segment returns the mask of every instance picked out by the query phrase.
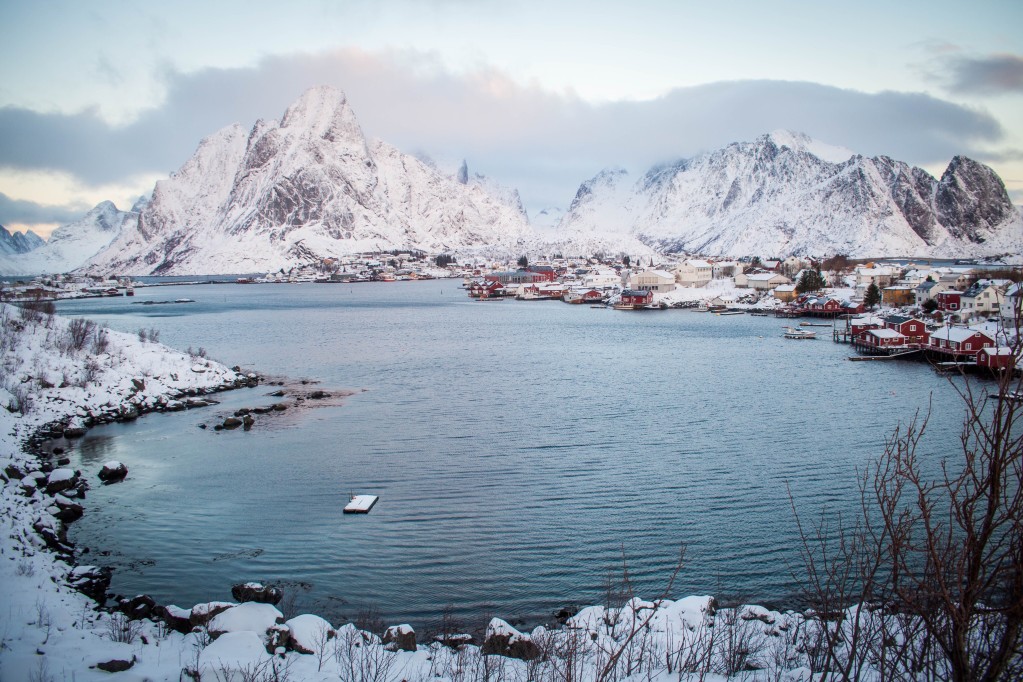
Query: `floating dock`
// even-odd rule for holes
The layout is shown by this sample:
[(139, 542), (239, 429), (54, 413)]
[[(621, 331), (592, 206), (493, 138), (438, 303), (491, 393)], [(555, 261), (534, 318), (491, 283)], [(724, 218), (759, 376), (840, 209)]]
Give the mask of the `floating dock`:
[(350, 501), (343, 509), (343, 513), (360, 513), (365, 514), (369, 513), (380, 497), (373, 495), (353, 495)]

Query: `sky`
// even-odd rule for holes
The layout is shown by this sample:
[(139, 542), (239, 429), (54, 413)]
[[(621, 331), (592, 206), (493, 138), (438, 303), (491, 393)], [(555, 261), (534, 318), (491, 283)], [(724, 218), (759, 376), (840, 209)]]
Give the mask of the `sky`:
[(940, 175), (953, 156), (964, 154), (994, 167), (1018, 205), (1023, 201), (1023, 3), (1018, 0), (820, 2), (813, 0), (736, 0), (718, 3), (679, 0), (295, 0), (284, 2), (213, 0), (160, 3), (120, 0), (0, 0), (0, 24), (6, 28), (0, 47), (0, 225), (45, 235), (106, 199), (125, 210), (188, 159), (202, 138), (225, 126), (280, 118), (287, 106), (310, 86), (333, 85), (344, 91), (365, 133), (454, 172), (464, 158), (473, 171), (519, 190), (528, 211), (568, 207), (580, 183), (607, 167), (622, 167), (634, 173), (783, 128), (797, 131), (868, 156), (887, 155)]

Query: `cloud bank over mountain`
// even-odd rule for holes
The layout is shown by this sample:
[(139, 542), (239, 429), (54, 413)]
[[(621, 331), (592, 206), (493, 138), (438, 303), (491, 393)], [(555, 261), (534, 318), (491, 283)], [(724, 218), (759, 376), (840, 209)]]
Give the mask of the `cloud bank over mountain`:
[[(72, 114), (44, 113), (16, 107), (0, 108), (0, 169), (66, 172), (89, 186), (122, 181), (148, 173), (168, 173), (182, 164), (205, 133), (236, 122), (248, 128), (256, 119), (273, 117), (311, 85), (333, 85), (343, 89), (359, 112), (366, 133), (455, 169), (462, 159), (503, 184), (519, 188), (528, 209), (568, 205), (580, 179), (612, 164), (641, 170), (651, 165), (693, 155), (778, 128), (795, 129), (869, 155), (885, 153), (920, 166), (943, 164), (959, 153), (990, 161), (986, 151), (1006, 137), (1002, 125), (987, 112), (919, 93), (890, 92), (870, 93), (807, 82), (768, 80), (741, 80), (678, 88), (654, 100), (590, 103), (570, 92), (554, 92), (516, 81), (497, 69), (456, 74), (445, 68), (433, 54), (411, 51), (368, 52), (354, 48), (318, 53), (267, 57), (251, 68), (207, 68), (188, 73), (165, 72), (166, 97), (159, 106), (143, 111), (134, 121), (120, 126), (106, 122), (95, 109)], [(0, 222), (13, 222), (0, 207)]]

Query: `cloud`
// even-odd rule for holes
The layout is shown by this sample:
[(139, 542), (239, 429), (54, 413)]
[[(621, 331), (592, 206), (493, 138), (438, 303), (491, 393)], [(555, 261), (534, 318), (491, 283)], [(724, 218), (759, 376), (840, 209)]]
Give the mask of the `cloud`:
[(187, 160), (202, 137), (236, 121), (248, 127), (258, 118), (277, 118), (308, 87), (325, 84), (344, 89), (365, 131), (405, 151), (429, 155), (452, 169), (465, 157), (472, 169), (519, 189), (527, 206), (568, 205), (579, 183), (606, 166), (619, 165), (641, 172), (654, 164), (689, 156), (780, 128), (796, 130), (867, 155), (884, 154), (919, 165), (942, 163), (956, 154), (973, 155), (1006, 137), (1001, 125), (991, 115), (923, 94), (888, 92), (871, 94), (812, 83), (758, 80), (726, 82), (676, 89), (655, 100), (592, 104), (568, 92), (555, 92), (516, 82), (500, 71), (484, 68), (471, 73), (452, 73), (432, 54), (412, 51), (368, 52), (350, 49), (327, 52), (266, 57), (256, 67), (164, 73), (166, 95), (161, 105), (144, 112), (130, 124), (117, 126), (104, 122), (95, 110), (65, 116), (13, 108), (0, 109), (0, 167), (68, 171), (87, 184), (103, 184), (141, 173), (170, 172)]
[(968, 95), (997, 95), (1023, 93), (1023, 57), (1011, 54), (997, 54), (980, 58), (960, 56), (953, 57), (943, 60), (948, 76), (945, 80), (946, 86), (950, 92)]
[(87, 206), (80, 204), (61, 206), (45, 205), (32, 201), (12, 199), (0, 192), (0, 225), (8, 225), (17, 224), (32, 225), (50, 223), (68, 223), (81, 218), (82, 214), (88, 210)]

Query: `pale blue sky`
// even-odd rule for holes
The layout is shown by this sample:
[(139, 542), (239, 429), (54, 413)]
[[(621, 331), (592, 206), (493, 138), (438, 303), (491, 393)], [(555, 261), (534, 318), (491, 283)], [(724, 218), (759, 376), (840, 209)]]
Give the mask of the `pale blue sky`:
[(520, 189), (527, 206), (568, 205), (577, 184), (609, 164), (640, 172), (653, 163), (696, 153), (781, 127), (794, 129), (865, 154), (887, 154), (939, 173), (956, 152), (974, 156), (996, 168), (1019, 204), (1023, 192), (1023, 1), (795, 2), (522, 1), (421, 0), (268, 2), (4, 2), (0, 3), (0, 25), (7, 27), (0, 53), (0, 224), (43, 229), (107, 197), (123, 206), (187, 159), (202, 136), (235, 121), (249, 127), (259, 117), (276, 118), (304, 88), (325, 82), (345, 89), (365, 131), (411, 152), (429, 154), (443, 166), (467, 157), (472, 168)]

